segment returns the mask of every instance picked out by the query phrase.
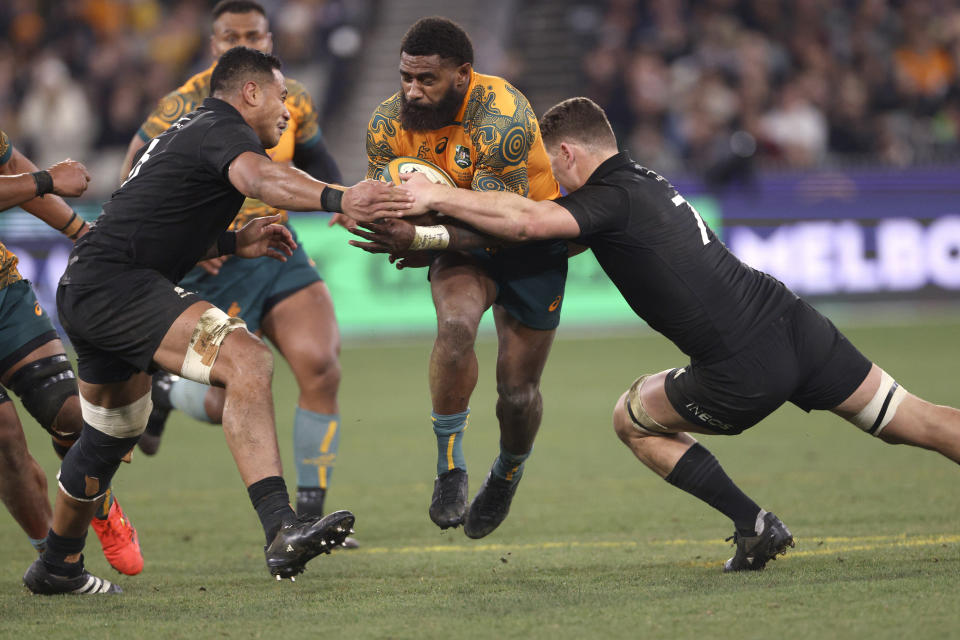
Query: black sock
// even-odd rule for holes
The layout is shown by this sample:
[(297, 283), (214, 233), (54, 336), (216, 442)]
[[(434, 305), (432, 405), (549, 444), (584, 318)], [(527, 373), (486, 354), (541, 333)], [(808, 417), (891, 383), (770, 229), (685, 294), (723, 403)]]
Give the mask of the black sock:
[(74, 554), (81, 553), (85, 544), (86, 532), (78, 538), (60, 536), (50, 529), (47, 536), (47, 546), (42, 556), (43, 561), (48, 571), (56, 575), (68, 577), (76, 577), (82, 574), (83, 568), (83, 559), (82, 554), (78, 562), (68, 563), (66, 557)]
[(271, 476), (256, 482), (248, 487), (248, 495), (261, 521), (268, 546), (284, 523), (295, 521), (296, 516), (289, 502), (289, 497), (284, 479), (279, 476)]
[(318, 487), (308, 487), (298, 486), (296, 494), (297, 506), (297, 516), (323, 516), (323, 509), (325, 498), (325, 489)]
[(759, 506), (741, 491), (726, 474), (715, 457), (697, 442), (688, 449), (665, 479), (669, 483), (697, 497), (730, 518), (741, 535), (751, 536), (756, 534), (755, 529), (756, 518), (761, 510)]

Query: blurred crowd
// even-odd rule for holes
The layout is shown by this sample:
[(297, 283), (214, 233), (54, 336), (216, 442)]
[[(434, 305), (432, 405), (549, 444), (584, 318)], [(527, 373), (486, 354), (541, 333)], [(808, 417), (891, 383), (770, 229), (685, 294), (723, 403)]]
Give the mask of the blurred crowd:
[[(622, 142), (640, 161), (665, 173), (696, 172), (719, 186), (749, 175), (757, 166), (803, 168), (867, 163), (901, 166), (960, 159), (960, 0), (599, 0), (585, 3), (567, 0), (574, 37), (587, 42), (582, 91), (604, 105)], [(216, 0), (3, 0), (0, 4), (0, 127), (41, 166), (68, 156), (119, 165), (116, 159), (159, 98), (208, 64), (209, 12)], [(379, 0), (261, 0), (269, 14), (276, 48), (290, 75), (304, 82), (316, 98), (339, 95), (325, 88), (357, 81), (349, 67), (370, 29)], [(322, 118), (333, 116), (336, 100), (319, 103)]]
[(798, 168), (866, 163), (898, 166), (957, 160), (960, 135), (960, 0), (608, 0), (590, 5), (595, 19), (579, 21), (592, 47), (584, 62), (587, 93), (606, 108), (617, 134), (638, 160), (668, 174), (677, 169), (690, 169), (721, 185), (746, 175), (756, 166)]
[[(0, 127), (10, 135), (17, 146), (42, 167), (68, 156), (91, 163), (116, 161), (158, 99), (209, 64), (210, 11), (217, 0), (3, 0), (0, 4)], [(271, 20), (275, 50), (298, 78), (321, 96), (319, 80), (335, 78), (359, 50), (371, 3), (360, 0), (260, 0)], [(321, 112), (334, 106), (320, 102)]]

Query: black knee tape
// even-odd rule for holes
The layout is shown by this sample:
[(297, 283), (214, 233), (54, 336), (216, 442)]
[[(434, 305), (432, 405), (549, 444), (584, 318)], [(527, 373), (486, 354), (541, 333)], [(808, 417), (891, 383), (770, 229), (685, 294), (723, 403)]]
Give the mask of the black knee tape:
[(84, 423), (81, 436), (65, 455), (59, 475), (59, 482), (64, 491), (73, 498), (84, 501), (96, 500), (106, 492), (123, 457), (135, 446), (140, 436), (128, 438), (118, 438), (107, 435)]
[(56, 437), (64, 437), (63, 434), (52, 432), (52, 426), (63, 405), (69, 397), (78, 395), (78, 384), (66, 354), (59, 354), (41, 359), (23, 366), (12, 377), (8, 385), (20, 398), (25, 408), (43, 428)]

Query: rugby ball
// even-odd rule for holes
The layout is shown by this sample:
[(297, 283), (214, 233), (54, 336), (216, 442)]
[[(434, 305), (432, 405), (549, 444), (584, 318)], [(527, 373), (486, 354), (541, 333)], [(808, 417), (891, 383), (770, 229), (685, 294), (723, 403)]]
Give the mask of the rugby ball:
[(457, 186), (453, 180), (443, 169), (428, 161), (419, 158), (403, 156), (392, 159), (383, 169), (383, 179), (398, 185), (402, 184), (400, 176), (409, 173), (423, 173), (432, 183), (441, 184), (453, 187)]

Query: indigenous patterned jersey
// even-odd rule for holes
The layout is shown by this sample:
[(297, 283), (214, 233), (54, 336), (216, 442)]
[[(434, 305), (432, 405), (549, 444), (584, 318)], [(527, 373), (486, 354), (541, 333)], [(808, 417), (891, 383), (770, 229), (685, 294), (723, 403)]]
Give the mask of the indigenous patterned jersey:
[[(0, 288), (3, 288), (13, 283), (22, 279), (22, 277), (17, 268), (18, 258), (0, 242)], [(6, 134), (0, 129), (0, 165), (4, 165), (11, 159), (13, 148)]]
[(526, 98), (502, 78), (473, 72), (464, 101), (452, 124), (439, 129), (422, 132), (407, 131), (400, 124), (401, 92), (397, 93), (377, 107), (369, 123), (366, 138), (368, 161), (367, 178), (380, 178), (384, 167), (393, 157), (415, 156), (440, 166), (452, 177), (459, 187), (482, 191), (510, 191), (537, 200), (552, 199), (560, 196), (559, 186), (553, 176), (534, 112)]
[[(291, 118), (277, 145), (266, 152), (274, 162), (292, 163), (295, 147), (309, 147), (320, 139), (319, 116), (310, 95), (302, 84), (287, 77), (286, 82), (288, 93), (286, 105), (291, 114)], [(195, 75), (179, 88), (165, 96), (141, 127), (138, 134), (145, 142), (157, 136), (184, 115), (198, 108), (210, 93), (210, 78), (215, 64)], [(286, 211), (275, 209), (258, 200), (247, 198), (230, 228), (237, 229), (253, 218), (270, 215), (280, 214), (284, 223), (287, 218)]]

